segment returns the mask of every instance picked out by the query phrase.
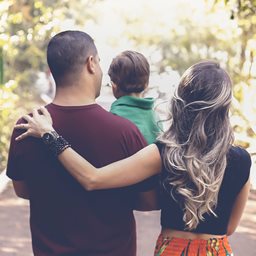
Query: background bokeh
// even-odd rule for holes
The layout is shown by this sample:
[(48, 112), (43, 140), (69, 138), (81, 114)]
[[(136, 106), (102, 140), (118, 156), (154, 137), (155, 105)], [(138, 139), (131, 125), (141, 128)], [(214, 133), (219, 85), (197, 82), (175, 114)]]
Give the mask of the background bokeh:
[[(49, 40), (52, 36), (60, 31), (70, 29), (77, 29), (85, 31), (93, 37), (98, 48), (104, 74), (102, 92), (98, 102), (107, 107), (113, 99), (108, 85), (107, 69), (113, 57), (124, 50), (131, 49), (143, 53), (148, 59), (151, 65), (150, 86), (146, 94), (157, 98), (157, 102), (163, 102), (171, 97), (173, 91), (179, 80), (180, 75), (192, 64), (202, 59), (217, 59), (229, 73), (234, 83), (234, 97), (231, 118), (236, 138), (236, 143), (248, 149), (255, 162), (256, 148), (256, 23), (256, 0), (199, 0), (195, 1), (185, 0), (136, 0), (122, 1), (116, 0), (20, 0), (1, 0), (0, 5), (0, 171), (5, 169), (11, 132), (14, 124), (18, 117), (35, 107), (44, 104), (54, 96), (54, 85), (46, 61), (46, 47)], [(161, 104), (157, 106), (160, 112), (165, 112), (165, 104)], [(254, 166), (252, 176), (254, 184), (256, 180)]]

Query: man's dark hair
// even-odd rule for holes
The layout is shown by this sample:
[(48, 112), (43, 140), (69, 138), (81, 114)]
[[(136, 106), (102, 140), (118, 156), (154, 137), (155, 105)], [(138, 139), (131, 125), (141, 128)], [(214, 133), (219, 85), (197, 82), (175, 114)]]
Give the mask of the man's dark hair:
[(124, 51), (119, 55), (115, 58), (113, 60), (109, 68), (108, 73), (112, 82), (114, 82), (123, 92), (128, 93), (138, 93), (144, 91), (147, 86), (149, 81), (150, 69), (149, 64), (145, 56), (140, 53), (133, 51)]
[(56, 85), (65, 83), (65, 79), (74, 77), (79, 75), (89, 56), (91, 55), (95, 56), (97, 54), (97, 50), (93, 40), (89, 35), (84, 32), (80, 31), (64, 31), (54, 36), (50, 41), (47, 48), (47, 61), (52, 74), (56, 83)]

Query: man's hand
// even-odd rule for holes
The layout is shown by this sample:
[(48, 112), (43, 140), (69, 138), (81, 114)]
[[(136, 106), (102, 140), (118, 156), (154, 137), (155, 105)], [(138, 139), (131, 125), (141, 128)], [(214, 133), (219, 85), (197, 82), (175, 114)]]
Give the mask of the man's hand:
[(23, 117), (27, 122), (28, 123), (15, 125), (14, 129), (19, 129), (26, 130), (26, 131), (15, 139), (17, 141), (21, 140), (29, 136), (40, 138), (42, 137), (44, 133), (51, 131), (54, 131), (52, 124), (53, 123), (50, 114), (45, 107), (42, 107), (38, 110), (43, 114), (39, 114), (37, 110), (33, 110), (33, 114), (32, 117), (28, 115), (23, 116)]

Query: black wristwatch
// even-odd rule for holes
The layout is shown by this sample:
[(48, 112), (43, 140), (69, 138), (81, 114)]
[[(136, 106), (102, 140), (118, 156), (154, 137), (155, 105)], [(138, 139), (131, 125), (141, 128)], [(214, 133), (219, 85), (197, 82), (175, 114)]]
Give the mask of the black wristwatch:
[(53, 152), (55, 156), (57, 156), (66, 149), (72, 146), (61, 136), (55, 131), (51, 131), (43, 134), (42, 138), (41, 138), (43, 142), (51, 152)]
[(60, 137), (56, 131), (49, 131), (51, 132), (47, 132), (43, 134), (42, 139), (43, 143), (47, 145), (49, 145), (56, 141), (57, 141), (58, 137)]

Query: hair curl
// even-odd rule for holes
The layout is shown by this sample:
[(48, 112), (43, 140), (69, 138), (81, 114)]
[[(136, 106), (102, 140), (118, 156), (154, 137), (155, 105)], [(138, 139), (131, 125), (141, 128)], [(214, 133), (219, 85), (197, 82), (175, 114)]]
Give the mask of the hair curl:
[(187, 230), (192, 230), (196, 228), (200, 221), (203, 221), (205, 213), (216, 215), (214, 211), (217, 204), (219, 191), (223, 178), (225, 169), (227, 164), (226, 157), (229, 149), (233, 141), (233, 133), (229, 119), (229, 111), (232, 98), (232, 83), (228, 74), (214, 61), (203, 61), (192, 66), (184, 73), (170, 105), (171, 125), (169, 129), (160, 136), (159, 140), (165, 144), (163, 154), (164, 164), (169, 173), (168, 177), (162, 181), (164, 188), (168, 190), (173, 198), (175, 192), (181, 199), (184, 209), (183, 219)]

